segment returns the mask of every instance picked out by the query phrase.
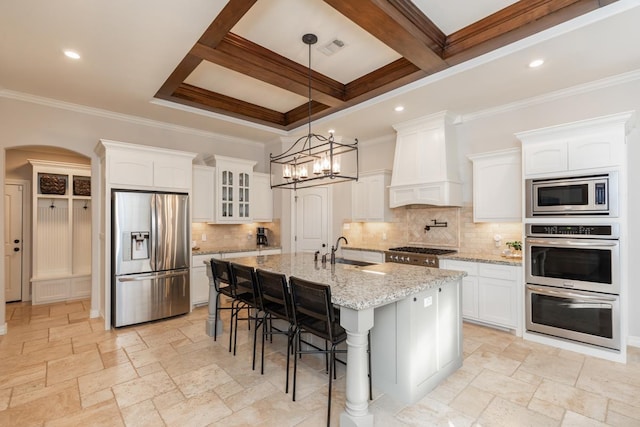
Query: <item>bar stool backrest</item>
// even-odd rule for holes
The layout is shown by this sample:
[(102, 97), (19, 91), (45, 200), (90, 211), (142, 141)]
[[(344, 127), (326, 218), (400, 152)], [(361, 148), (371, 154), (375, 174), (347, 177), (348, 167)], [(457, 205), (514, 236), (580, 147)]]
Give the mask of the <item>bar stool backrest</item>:
[(212, 274), (216, 291), (220, 293), (222, 290), (222, 293), (232, 296), (234, 295), (233, 291), (234, 287), (232, 283), (232, 277), (230, 269), (230, 263), (226, 261), (218, 259), (212, 258), (210, 262), (211, 264)]
[(290, 277), (290, 289), (293, 308), (294, 321), (297, 326), (313, 334), (332, 342), (336, 339), (337, 326), (335, 322), (335, 314), (331, 300), (330, 286), (308, 281), (294, 277)]
[(293, 323), (293, 314), (291, 304), (291, 300), (288, 288), (286, 275), (265, 270), (260, 269), (256, 269), (256, 276), (258, 285), (264, 308)]
[(249, 294), (249, 300), (243, 301), (245, 302), (262, 311), (263, 311), (256, 277), (255, 268), (230, 262), (231, 275), (233, 284), (237, 297), (243, 295)]

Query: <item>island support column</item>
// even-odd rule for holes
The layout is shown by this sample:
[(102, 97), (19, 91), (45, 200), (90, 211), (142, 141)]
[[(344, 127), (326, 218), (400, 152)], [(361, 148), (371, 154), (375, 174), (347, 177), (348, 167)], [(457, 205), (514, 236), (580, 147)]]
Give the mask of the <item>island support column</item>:
[[(208, 313), (208, 317), (206, 321), (206, 335), (213, 337), (216, 330), (214, 327), (215, 323), (215, 312), (216, 308), (215, 305), (216, 301), (217, 293), (214, 282), (210, 263), (207, 263), (206, 272), (207, 270), (207, 276), (209, 279), (209, 292)], [(217, 332), (218, 336), (222, 334), (223, 330), (223, 324), (222, 320), (219, 315), (218, 319)]]
[(369, 330), (373, 327), (374, 319), (374, 309), (354, 310), (340, 306), (340, 322), (347, 332), (346, 399), (345, 410), (340, 417), (340, 426), (374, 426), (374, 418), (368, 409), (369, 388), (368, 383), (368, 359), (367, 354)]

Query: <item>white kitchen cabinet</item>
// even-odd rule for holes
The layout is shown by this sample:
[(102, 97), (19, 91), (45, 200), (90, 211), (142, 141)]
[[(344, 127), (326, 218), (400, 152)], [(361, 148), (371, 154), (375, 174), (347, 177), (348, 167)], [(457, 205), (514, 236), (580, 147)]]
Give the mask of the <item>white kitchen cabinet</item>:
[(519, 133), (515, 134), (523, 143), (524, 177), (538, 177), (553, 174), (561, 176), (573, 172), (588, 171), (594, 169), (611, 169), (619, 168), (624, 163), (625, 141), (633, 113), (627, 112), (608, 116), (534, 130)]
[(252, 189), (251, 190), (253, 197), (251, 201), (251, 208), (254, 222), (273, 222), (273, 191), (270, 186), (270, 174), (258, 173), (253, 173)]
[(190, 192), (192, 185), (192, 159), (196, 157), (194, 153), (185, 152), (154, 147), (123, 143), (114, 141), (101, 140), (97, 150), (99, 155), (104, 158), (106, 183), (113, 188), (123, 188), (176, 191)]
[(208, 304), (209, 298), (209, 291), (210, 281), (207, 272), (207, 264), (204, 262), (209, 262), (212, 258), (221, 259), (221, 254), (207, 254), (205, 255), (193, 255), (190, 274), (191, 286), (191, 301), (192, 307), (196, 305)]
[(194, 165), (193, 170), (192, 210), (192, 222), (215, 222), (215, 168), (210, 166)]
[(215, 155), (216, 169), (216, 223), (236, 224), (249, 223), (253, 221), (250, 209), (252, 196), (253, 167), (256, 162)]
[(505, 150), (478, 154), (469, 156), (473, 163), (473, 206), (474, 222), (522, 222), (522, 194), (521, 153), (519, 148)]
[(32, 212), (33, 236), (32, 259), (32, 301), (33, 305), (91, 297), (91, 231), (92, 227), (91, 208), (91, 169), (89, 165), (36, 160), (28, 160), (32, 166), (33, 206)]
[(366, 262), (375, 263), (384, 263), (384, 252), (380, 251), (373, 251), (356, 249), (348, 248), (341, 248), (341, 254), (342, 258), (350, 260)]
[(515, 330), (519, 337), (522, 333), (522, 310), (524, 294), (521, 282), (522, 267), (478, 262), (451, 260), (440, 260), (440, 267), (444, 269), (463, 271), (467, 272), (467, 276), (463, 279), (462, 288), (462, 314), (465, 319), (491, 325)]
[(360, 174), (358, 181), (352, 181), (352, 221), (357, 222), (390, 222), (393, 214), (389, 206), (389, 186), (391, 182), (391, 172), (385, 170)]
[(371, 332), (373, 382), (375, 387), (389, 391), (405, 404), (411, 404), (420, 399), (442, 380), (462, 365), (462, 337), (460, 307), (460, 282), (458, 281), (423, 291), (399, 301), (376, 308), (374, 312), (374, 327)]

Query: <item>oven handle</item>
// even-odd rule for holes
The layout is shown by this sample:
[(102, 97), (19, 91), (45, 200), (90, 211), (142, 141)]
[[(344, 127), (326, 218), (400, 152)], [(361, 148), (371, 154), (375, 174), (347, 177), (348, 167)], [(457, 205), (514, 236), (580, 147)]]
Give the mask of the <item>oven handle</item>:
[(617, 298), (613, 297), (595, 296), (580, 294), (573, 293), (568, 291), (556, 291), (529, 285), (527, 287), (531, 290), (539, 294), (550, 296), (559, 297), (570, 297), (593, 301), (596, 302), (601, 302), (605, 303), (610, 302), (615, 302)]
[(591, 246), (610, 247), (614, 247), (619, 245), (617, 241), (611, 242), (613, 241), (604, 240), (595, 242), (591, 241), (589, 242), (577, 240), (559, 240), (537, 239), (528, 238), (525, 240), (529, 243), (540, 244), (548, 245), (549, 244), (561, 246)]

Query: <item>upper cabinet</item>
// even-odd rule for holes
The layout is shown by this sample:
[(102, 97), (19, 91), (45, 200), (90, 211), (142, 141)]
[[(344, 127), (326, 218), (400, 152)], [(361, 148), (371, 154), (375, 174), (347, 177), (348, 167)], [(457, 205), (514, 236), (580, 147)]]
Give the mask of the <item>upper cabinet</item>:
[(215, 155), (216, 167), (216, 180), (215, 184), (216, 190), (216, 222), (230, 224), (249, 223), (253, 221), (251, 209), (251, 200), (254, 196), (252, 191), (253, 171), (253, 167), (257, 162)]
[(109, 187), (120, 188), (179, 191), (190, 192), (192, 184), (192, 160), (196, 154), (186, 152), (105, 140), (101, 140), (96, 150), (102, 159), (103, 163), (106, 183)]
[(389, 191), (388, 187), (391, 182), (391, 172), (385, 170), (360, 174), (358, 181), (352, 181), (352, 221), (357, 222), (387, 222), (391, 221), (392, 213), (389, 207)]
[(251, 201), (251, 208), (254, 222), (272, 222), (273, 218), (273, 191), (270, 186), (270, 175), (263, 173), (253, 173), (252, 191), (253, 197)]
[(546, 176), (550, 174), (561, 175), (576, 171), (581, 172), (596, 169), (613, 169), (620, 167), (624, 162), (624, 147), (625, 139), (632, 121), (633, 112), (627, 112), (618, 114), (577, 122), (519, 133), (515, 135), (522, 141), (524, 172), (525, 178)]
[(193, 165), (193, 180), (192, 203), (192, 222), (215, 222), (215, 168), (209, 166)]
[(473, 206), (474, 222), (520, 222), (522, 217), (522, 189), (521, 166), (521, 152), (519, 148), (470, 155), (469, 159), (473, 162)]

